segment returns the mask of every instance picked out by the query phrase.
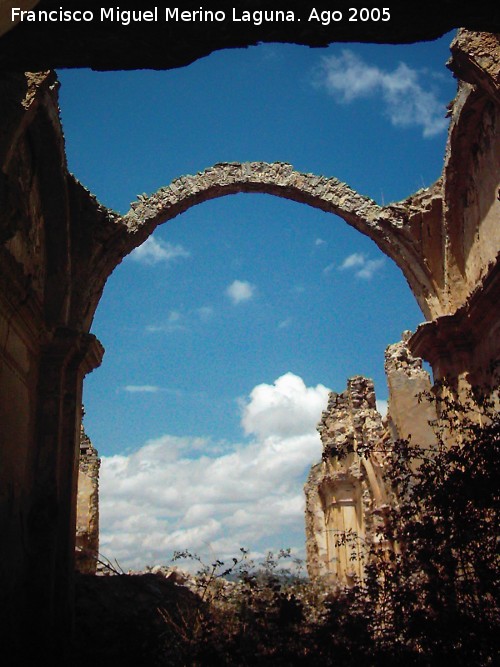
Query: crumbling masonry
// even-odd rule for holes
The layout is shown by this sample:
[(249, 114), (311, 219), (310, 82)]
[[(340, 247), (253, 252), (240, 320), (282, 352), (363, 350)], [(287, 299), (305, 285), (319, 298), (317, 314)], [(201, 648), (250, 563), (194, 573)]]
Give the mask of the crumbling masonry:
[[(388, 415), (384, 420), (377, 410), (373, 382), (359, 375), (348, 381), (347, 390), (341, 394), (331, 393), (327, 408), (323, 414), (318, 428), (323, 446), (323, 460), (311, 469), (305, 488), (306, 500), (306, 551), (308, 572), (312, 579), (320, 578), (342, 585), (351, 585), (362, 578), (369, 545), (376, 544), (386, 511), (394, 499), (384, 479), (384, 468), (392, 464), (389, 453), (391, 442), (400, 439), (410, 439), (421, 446), (433, 446), (434, 434), (431, 424), (436, 418), (435, 404), (421, 397), (431, 393), (430, 375), (422, 368), (422, 361), (412, 356), (408, 346), (411, 332), (404, 332), (402, 341), (386, 348), (385, 368), (389, 391)], [(390, 549), (392, 545), (379, 545)]]
[[(443, 172), (436, 184), (402, 201), (382, 208), (333, 178), (301, 174), (285, 163), (220, 164), (194, 176), (184, 177), (150, 197), (141, 198), (124, 217), (102, 206), (67, 170), (57, 99), (58, 81), (50, 67), (83, 65), (107, 68), (167, 67), (184, 65), (214, 49), (277, 40), (321, 46), (337, 39), (374, 40), (379, 29), (363, 25), (350, 26), (348, 35), (335, 25), (318, 34), (304, 23), (262, 27), (237, 26), (230, 38), (221, 26), (207, 26), (195, 39), (189, 38), (190, 25), (179, 29), (165, 50), (163, 33), (148, 30), (147, 41), (139, 26), (120, 32), (117, 26), (82, 27), (78, 40), (73, 32), (52, 25), (44, 32), (28, 26), (8, 26), (0, 5), (0, 180), (0, 500), (1, 628), (19, 656), (28, 636), (39, 654), (41, 648), (71, 636), (78, 470), (83, 377), (101, 363), (103, 348), (89, 330), (107, 278), (122, 259), (149, 236), (159, 224), (208, 199), (240, 192), (264, 192), (314, 206), (339, 216), (375, 242), (401, 268), (427, 320), (407, 342), (412, 355), (430, 362), (435, 379), (446, 378), (458, 393), (469, 384), (489, 381), (489, 364), (500, 357), (500, 272), (498, 259), (500, 248), (500, 43), (495, 33), (473, 31), (496, 29), (480, 16), (491, 17), (491, 3), (456, 4), (434, 2), (408, 3), (391, 23), (380, 27), (380, 41), (408, 41), (433, 38), (458, 25), (466, 25), (453, 41), (451, 67), (458, 79), (458, 93), (450, 112), (450, 127)], [(323, 504), (331, 514), (340, 507), (347, 523), (355, 518), (347, 503), (356, 501), (347, 485), (343, 490), (344, 506), (325, 494)], [(354, 455), (348, 479), (375, 496), (376, 485), (362, 466), (358, 474)], [(346, 424), (353, 419), (349, 406), (361, 390), (355, 383), (337, 403)], [(380, 429), (367, 392), (363, 400), (375, 430)], [(406, 428), (393, 411), (391, 428)], [(254, 0), (256, 10), (264, 4)]]
[(75, 562), (76, 568), (80, 573), (95, 574), (99, 553), (99, 475), (100, 461), (98, 453), (84, 429), (82, 424), (81, 428), (79, 462), (77, 501), (76, 530), (76, 546)]
[(305, 487), (306, 497), (306, 547), (308, 571), (311, 578), (329, 577), (334, 581), (350, 584), (363, 577), (364, 553), (364, 541), (375, 533), (376, 513), (382, 511), (389, 501), (382, 477), (383, 458), (374, 453), (367, 456), (360, 455), (365, 447), (382, 441), (385, 435), (381, 417), (376, 408), (373, 382), (361, 376), (350, 378), (346, 391), (341, 394), (331, 393), (327, 407), (318, 426), (324, 449), (324, 459), (312, 468)]

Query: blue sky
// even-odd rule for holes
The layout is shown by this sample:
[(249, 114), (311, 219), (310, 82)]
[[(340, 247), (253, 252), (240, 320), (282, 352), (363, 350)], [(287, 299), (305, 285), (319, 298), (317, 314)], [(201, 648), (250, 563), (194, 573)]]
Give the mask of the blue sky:
[[(309, 466), (319, 459), (321, 449), (315, 429), (329, 389), (343, 391), (348, 377), (359, 373), (374, 378), (379, 400), (387, 399), (382, 360), (385, 347), (424, 319), (399, 269), (368, 239), (334, 216), (271, 196), (242, 194), (203, 203), (159, 228), (147, 243), (123, 261), (109, 280), (92, 328), (107, 350), (102, 365), (85, 382), (86, 428), (103, 458), (101, 481), (102, 552), (129, 567), (168, 561), (173, 549), (188, 548), (225, 558), (244, 546), (261, 553), (268, 548), (292, 547), (299, 553), (303, 549), (302, 486)], [(442, 170), (446, 133), (446, 106), (454, 96), (457, 85), (446, 68), (450, 35), (432, 43), (404, 46), (344, 44), (318, 49), (279, 44), (216, 53), (185, 68), (166, 72), (121, 72), (61, 71), (61, 110), (70, 170), (106, 205), (124, 213), (138, 193), (151, 193), (180, 175), (194, 173), (221, 161), (287, 161), (299, 170), (336, 177), (382, 204), (398, 200), (435, 181)]]

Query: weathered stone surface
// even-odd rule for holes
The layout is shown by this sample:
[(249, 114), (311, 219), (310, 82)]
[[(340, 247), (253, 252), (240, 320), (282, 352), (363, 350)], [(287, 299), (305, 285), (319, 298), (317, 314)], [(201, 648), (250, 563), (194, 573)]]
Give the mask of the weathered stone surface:
[(323, 460), (312, 468), (304, 488), (306, 497), (306, 553), (308, 574), (312, 578), (324, 577), (334, 583), (349, 585), (362, 578), (366, 556), (366, 546), (372, 541), (377, 539), (377, 529), (390, 500), (383, 478), (383, 467), (387, 464), (382, 445), (387, 438), (381, 415), (376, 410), (373, 381), (357, 376), (348, 380), (346, 391), (341, 394), (331, 393), (327, 407), (318, 426), (323, 446)]
[(99, 551), (99, 475), (100, 461), (97, 450), (93, 446), (82, 425), (81, 427), (77, 503), (76, 530), (76, 570), (83, 574), (96, 574)]
[(392, 440), (409, 439), (416, 445), (423, 447), (431, 447), (435, 445), (436, 439), (432, 425), (437, 419), (435, 405), (431, 400), (432, 384), (428, 373), (422, 367), (422, 360), (412, 355), (407, 345), (412, 333), (408, 331), (403, 333), (403, 340), (398, 343), (388, 346), (385, 353), (385, 370), (389, 394), (388, 407), (388, 423)]
[(408, 342), (413, 355), (425, 357), (432, 367), (434, 380), (445, 381), (450, 387), (454, 386), (458, 394), (473, 387), (486, 387), (495, 383), (494, 367), (500, 357), (499, 347), (500, 337), (500, 310), (498, 306), (500, 296), (500, 263), (496, 262), (486, 277), (466, 301), (464, 305), (452, 314), (421, 324)]
[(451, 119), (443, 175), (443, 253), (445, 258), (444, 293), (448, 303), (442, 314), (450, 314), (463, 305), (498, 260), (500, 245), (500, 182), (498, 176), (500, 172), (500, 42), (497, 36), (460, 31), (451, 46), (453, 55), (449, 65), (452, 70), (467, 78), (459, 86), (457, 96), (451, 108)]
[[(289, 165), (261, 163), (218, 165), (193, 177), (183, 177), (151, 197), (142, 197), (128, 214), (122, 217), (102, 206), (67, 170), (57, 102), (57, 79), (51, 71), (28, 74), (5, 72), (0, 76), (0, 519), (1, 609), (6, 611), (0, 623), (15, 651), (22, 651), (27, 628), (38, 651), (57, 629), (60, 637), (70, 636), (80, 418), (83, 375), (99, 364), (103, 349), (89, 331), (106, 279), (123, 258), (152, 233), (156, 225), (207, 199), (236, 192), (269, 192), (333, 212), (370, 237), (401, 267), (428, 321), (408, 341), (413, 354), (431, 361), (434, 377), (455, 382), (460, 389), (478, 377), (482, 382), (491, 379), (490, 362), (500, 358), (500, 272), (498, 259), (500, 248), (500, 148), (498, 86), (499, 42), (493, 35), (461, 30), (454, 43), (451, 67), (461, 80), (453, 108), (443, 175), (433, 186), (393, 205), (380, 207), (335, 179), (295, 172)], [(88, 64), (106, 67), (105, 50), (114, 66), (137, 66), (137, 52), (161, 66), (178, 66), (214, 48), (236, 44), (214, 40), (208, 30), (206, 42), (187, 41), (166, 50), (164, 34), (160, 45), (164, 59), (138, 39), (133, 48), (111, 48), (109, 40), (84, 45)], [(70, 45), (51, 37), (51, 44), (30, 37), (21, 25), (1, 38), (0, 65), (37, 61), (36, 69), (54, 62), (58, 48), (62, 62), (70, 66), (84, 49), (81, 42)], [(413, 6), (423, 22), (408, 22), (407, 36), (425, 22), (426, 35), (439, 31), (439, 22), (430, 24), (421, 4)], [(480, 18), (482, 3), (453, 3), (453, 9), (466, 7)], [(295, 38), (283, 28), (268, 34), (269, 40)], [(309, 40), (322, 40), (314, 29)]]
[(500, 35), (463, 30), (459, 30), (450, 47), (452, 55), (450, 67), (460, 80), (480, 87), (489, 92), (491, 96), (500, 102), (500, 61), (498, 57), (498, 51), (500, 39)]
[(424, 257), (414, 252), (414, 240), (407, 222), (408, 216), (406, 206), (379, 207), (373, 200), (358, 193), (335, 178), (297, 172), (290, 164), (278, 163), (251, 162), (247, 163), (221, 163), (195, 175), (181, 177), (149, 197), (140, 196), (123, 219), (127, 234), (125, 239), (120, 236), (115, 237), (117, 255), (140, 244), (158, 224), (166, 222), (193, 206), (210, 199), (242, 192), (261, 192), (297, 201), (339, 216), (356, 229), (371, 238), (382, 250), (398, 264), (411, 286), (424, 312), (432, 313), (439, 296), (435, 292)]
[[(422, 367), (422, 360), (413, 356), (407, 346), (412, 332), (406, 331), (401, 342), (388, 346), (385, 357), (385, 368), (389, 392), (388, 413), (385, 421), (377, 411), (373, 382), (359, 375), (348, 380), (347, 390), (341, 394), (331, 393), (327, 407), (318, 426), (323, 446), (323, 460), (312, 468), (305, 486), (306, 504), (306, 552), (308, 573), (313, 578), (323, 577), (335, 584), (350, 585), (357, 579), (362, 579), (368, 548), (372, 545), (391, 549), (394, 545), (384, 544), (379, 532), (388, 508), (397, 501), (390, 487), (386, 473), (391, 465), (398, 465), (391, 453), (394, 442), (400, 439), (410, 440), (417, 447), (430, 448), (436, 446), (436, 436), (432, 425), (437, 419), (435, 404), (421, 396), (431, 392), (430, 376)], [(418, 466), (418, 457), (411, 464)]]

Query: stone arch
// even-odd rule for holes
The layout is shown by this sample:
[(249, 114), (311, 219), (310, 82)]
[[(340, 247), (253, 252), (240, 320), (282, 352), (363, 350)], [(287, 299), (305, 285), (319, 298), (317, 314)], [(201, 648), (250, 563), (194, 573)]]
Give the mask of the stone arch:
[(108, 243), (99, 245), (91, 263), (90, 280), (94, 280), (92, 291), (97, 301), (108, 276), (123, 258), (147, 239), (159, 225), (170, 220), (194, 206), (211, 199), (238, 193), (265, 193), (299, 202), (338, 216), (360, 232), (373, 240), (382, 251), (396, 263), (403, 273), (425, 316), (429, 317), (438, 309), (439, 297), (432, 274), (413, 237), (408, 212), (404, 205), (381, 207), (368, 197), (361, 195), (338, 179), (296, 171), (289, 163), (248, 162), (244, 163), (232, 162), (217, 164), (197, 174), (180, 177), (150, 196), (140, 195), (127, 214), (115, 221), (113, 233)]
[[(485, 105), (492, 105), (498, 115), (499, 67), (497, 36), (461, 30), (452, 48), (451, 68), (460, 80), (459, 97), (450, 109), (451, 121), (444, 175), (434, 186), (394, 205), (381, 208), (331, 179), (331, 199), (322, 195), (312, 203), (315, 188), (325, 185), (321, 178), (302, 174), (308, 195), (287, 166), (290, 183), (266, 183), (256, 174), (227, 183), (216, 182), (223, 169), (216, 166), (204, 173), (209, 182), (211, 171), (216, 181), (203, 185), (199, 175), (177, 180), (155, 197), (143, 198), (126, 217), (107, 210), (69, 174), (63, 160), (54, 187), (68, 190), (69, 236), (50, 257), (54, 276), (70, 286), (70, 294), (57, 288), (47, 310), (46, 294), (25, 279), (33, 275), (30, 256), (33, 248), (22, 226), (44, 227), (44, 209), (34, 205), (24, 217), (35, 169), (43, 169), (47, 151), (39, 153), (40, 164), (23, 163), (23, 144), (34, 116), (45, 107), (57, 126), (56, 81), (43, 69), (89, 65), (102, 68), (179, 67), (217, 48), (248, 45), (257, 41), (292, 41), (318, 46), (343, 38), (334, 24), (329, 32), (312, 30), (305, 21), (291, 24), (269, 24), (266, 33), (247, 24), (229, 42), (226, 28), (208, 27), (191, 39), (189, 24), (165, 50), (165, 30), (159, 23), (154, 45), (149, 25), (147, 38), (116, 23), (92, 30), (78, 41), (62, 23), (60, 38), (40, 23), (39, 40), (27, 26), (19, 26), (3, 37), (0, 64), (5, 70), (0, 83), (0, 165), (1, 314), (0, 323), (7, 334), (0, 351), (2, 402), (1, 428), (2, 450), (2, 595), (6, 636), (16, 656), (35, 649), (53, 660), (54, 648), (70, 639), (72, 623), (72, 559), (71, 515), (75, 494), (71, 478), (80, 420), (79, 409), (83, 374), (99, 364), (102, 349), (88, 331), (107, 277), (123, 257), (152, 233), (156, 225), (209, 198), (237, 192), (264, 192), (278, 194), (334, 212), (364, 233), (368, 233), (402, 269), (429, 320), (411, 339), (411, 351), (431, 362), (436, 378), (458, 379), (463, 387), (472, 373), (476, 383), (491, 381), (491, 359), (499, 359), (499, 246), (498, 227), (498, 150), (494, 152), (494, 129)], [(463, 11), (447, 2), (445, 13), (427, 0), (428, 12), (419, 4), (407, 3), (413, 14), (403, 13), (385, 26), (358, 23), (359, 38), (409, 42), (421, 37), (429, 39), (453, 26), (464, 25), (475, 31), (496, 29), (489, 10), (480, 21), (478, 1)], [(22, 165), (23, 179), (13, 178), (9, 161)], [(50, 235), (58, 235), (58, 216), (52, 213)], [(7, 243), (16, 233), (22, 254)], [(61, 233), (67, 238), (68, 218), (61, 216)], [(195, 188), (191, 193), (181, 193), (189, 180)], [(36, 72), (25, 77), (11, 73), (26, 70)], [(344, 24), (350, 39), (355, 38), (350, 25)], [(49, 127), (45, 121), (38, 126), (44, 133)], [(428, 27), (430, 10), (436, 20)], [(66, 247), (71, 254), (71, 262), (63, 254)], [(49, 157), (50, 172), (57, 164)]]

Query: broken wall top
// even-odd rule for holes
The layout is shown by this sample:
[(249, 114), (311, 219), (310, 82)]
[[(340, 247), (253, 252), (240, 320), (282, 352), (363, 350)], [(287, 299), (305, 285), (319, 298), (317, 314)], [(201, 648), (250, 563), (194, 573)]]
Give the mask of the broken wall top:
[(376, 409), (376, 400), (373, 380), (360, 376), (355, 376), (347, 380), (347, 389), (340, 394), (334, 392), (330, 392), (327, 408), (323, 413), (317, 428), (323, 445), (323, 455), (324, 459), (343, 457), (358, 451), (368, 445), (372, 445), (380, 440), (384, 434), (384, 429), (381, 416)]

